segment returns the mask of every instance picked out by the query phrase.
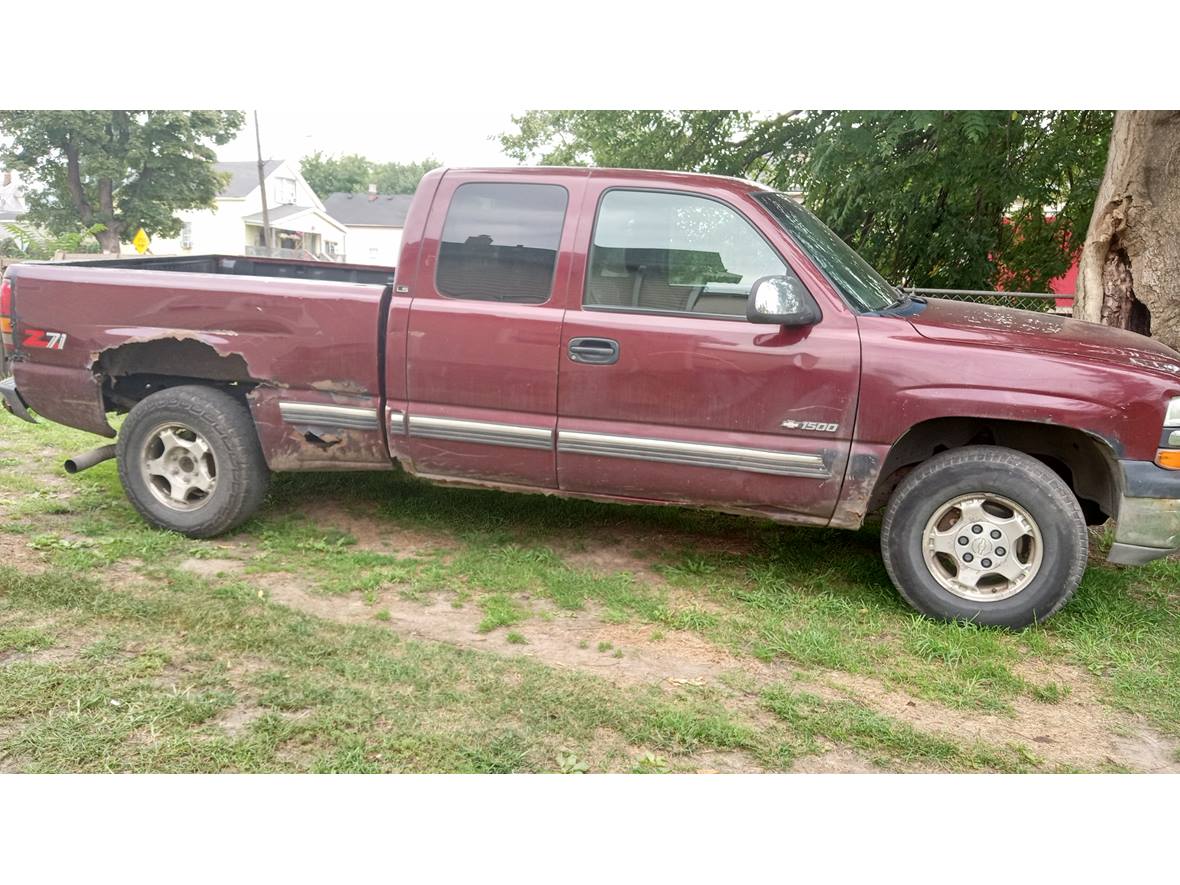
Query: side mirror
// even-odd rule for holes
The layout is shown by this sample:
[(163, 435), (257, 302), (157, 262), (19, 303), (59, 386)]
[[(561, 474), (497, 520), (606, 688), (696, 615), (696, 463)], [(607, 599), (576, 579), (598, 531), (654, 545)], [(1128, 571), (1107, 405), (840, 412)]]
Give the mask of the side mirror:
[(756, 281), (751, 290), (746, 313), (748, 321), (756, 323), (775, 324), (786, 326), (805, 326), (817, 324), (822, 318), (818, 305), (796, 276), (765, 276)]

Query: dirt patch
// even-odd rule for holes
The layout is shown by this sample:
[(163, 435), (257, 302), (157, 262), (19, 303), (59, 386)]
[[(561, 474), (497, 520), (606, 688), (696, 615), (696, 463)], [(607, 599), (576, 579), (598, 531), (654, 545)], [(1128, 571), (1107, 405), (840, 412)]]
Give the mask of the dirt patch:
[(237, 559), (197, 558), (190, 558), (182, 562), (179, 566), (180, 570), (205, 578), (212, 578), (222, 574), (233, 575), (239, 574), (245, 568), (245, 563)]
[[(1017, 668), (1023, 678), (1038, 685), (1051, 681), (1072, 687), (1068, 695), (1053, 705), (1022, 696), (1013, 701), (1014, 715), (957, 710), (889, 688), (874, 678), (837, 671), (801, 675), (789, 665), (737, 657), (692, 633), (659, 629), (646, 624), (604, 624), (594, 612), (550, 612), (547, 618), (533, 618), (511, 629), (525, 638), (525, 644), (508, 643), (504, 629), (482, 634), (478, 630), (483, 614), (475, 604), (457, 608), (440, 596), (425, 604), (387, 592), (369, 606), (358, 595), (324, 596), (310, 592), (298, 577), (272, 574), (261, 580), (274, 601), (328, 620), (386, 626), (400, 634), (521, 658), (534, 658), (550, 666), (590, 673), (619, 684), (658, 683), (672, 689), (708, 688), (735, 695), (732, 676), (745, 681), (753, 692), (772, 682), (792, 681), (797, 688), (833, 700), (850, 698), (928, 734), (942, 734), (966, 744), (981, 743), (993, 746), (1023, 745), (1049, 768), (1066, 767), (1090, 770), (1111, 765), (1142, 771), (1180, 771), (1175, 742), (1158, 734), (1143, 722), (1123, 718), (1101, 703), (1094, 680), (1078, 668), (1027, 663)], [(792, 771), (879, 771), (872, 763), (841, 747), (798, 761)], [(374, 617), (381, 609), (390, 613), (387, 622)], [(727, 770), (724, 765), (700, 765), (705, 769)], [(657, 631), (664, 635), (658, 642), (651, 637)]]
[[(290, 575), (266, 575), (258, 579), (273, 601), (332, 621), (384, 625), (400, 634), (495, 652), (505, 656), (535, 658), (551, 666), (590, 672), (621, 684), (668, 682), (673, 685), (710, 685), (729, 668), (743, 668), (744, 663), (690, 634), (668, 631), (663, 642), (650, 642), (651, 627), (603, 624), (591, 611), (550, 613), (550, 619), (533, 619), (511, 629), (525, 637), (525, 644), (508, 643), (506, 629), (481, 634), (478, 629), (484, 615), (475, 604), (457, 608), (439, 596), (427, 604), (402, 598), (390, 591), (382, 595), (370, 606), (357, 595), (325, 596), (308, 591), (300, 580)], [(378, 621), (374, 615), (381, 610), (389, 612), (389, 621)]]
[(957, 710), (897, 691), (872, 678), (833, 670), (823, 674), (823, 681), (846, 690), (869, 707), (926, 732), (946, 734), (966, 743), (982, 742), (996, 746), (1022, 744), (1051, 767), (1062, 766), (1091, 770), (1108, 764), (1140, 771), (1180, 771), (1180, 763), (1175, 760), (1176, 743), (1158, 734), (1142, 722), (1124, 720), (1098, 700), (1097, 688), (1085, 671), (1063, 665), (1023, 664), (1014, 669), (1023, 677), (1039, 684), (1051, 680), (1071, 687), (1070, 693), (1057, 703), (1046, 703), (1022, 696), (1012, 702), (1015, 715)]
[(45, 558), (42, 553), (31, 546), (29, 538), (23, 535), (0, 534), (0, 564), (28, 573), (40, 572), (44, 570)]
[(825, 752), (800, 758), (790, 768), (791, 773), (825, 774), (840, 773), (881, 773), (882, 769), (849, 748), (835, 747)]
[(251, 702), (244, 702), (221, 712), (210, 721), (211, 725), (218, 728), (227, 736), (234, 737), (249, 729), (251, 724), (269, 711)]
[(768, 770), (759, 764), (754, 758), (747, 754), (736, 750), (727, 751), (707, 751), (691, 755), (682, 761), (698, 774), (718, 774), (763, 773)]
[(654, 569), (650, 559), (642, 557), (620, 544), (594, 544), (588, 549), (573, 550), (560, 548), (556, 551), (564, 563), (571, 568), (587, 572), (602, 577), (623, 573), (639, 577), (647, 584), (660, 585), (665, 583), (663, 576)]
[(375, 513), (358, 513), (333, 502), (312, 502), (301, 508), (300, 512), (317, 525), (346, 533), (355, 538), (359, 548), (393, 555), (401, 558), (454, 547), (454, 540), (445, 534), (402, 528), (382, 519)]

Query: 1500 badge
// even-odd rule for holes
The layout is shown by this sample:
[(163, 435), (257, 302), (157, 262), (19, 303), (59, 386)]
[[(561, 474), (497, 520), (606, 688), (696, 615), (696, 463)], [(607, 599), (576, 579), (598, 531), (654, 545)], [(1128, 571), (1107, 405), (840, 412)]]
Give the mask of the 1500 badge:
[(797, 430), (834, 433), (839, 430), (839, 424), (835, 423), (828, 423), (809, 421), (802, 422), (789, 419), (781, 422), (781, 426), (788, 429)]
[(28, 347), (63, 350), (67, 339), (67, 333), (49, 331), (38, 329), (26, 329), (23, 345)]

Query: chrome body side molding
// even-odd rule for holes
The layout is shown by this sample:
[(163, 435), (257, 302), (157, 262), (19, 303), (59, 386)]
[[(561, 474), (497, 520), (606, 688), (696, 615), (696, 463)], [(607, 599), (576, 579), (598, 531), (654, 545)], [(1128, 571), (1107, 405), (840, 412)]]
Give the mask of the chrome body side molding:
[(557, 451), (727, 469), (777, 475), (829, 478), (830, 472), (820, 455), (794, 453), (734, 446), (693, 443), (671, 440), (562, 430), (558, 435)]
[(547, 428), (482, 421), (411, 415), (408, 423), (410, 436), (533, 449), (551, 449), (553, 445), (553, 431)]
[(374, 430), (380, 427), (377, 411), (373, 409), (325, 404), (287, 401), (280, 401), (279, 406), (282, 418), (287, 423), (360, 430)]

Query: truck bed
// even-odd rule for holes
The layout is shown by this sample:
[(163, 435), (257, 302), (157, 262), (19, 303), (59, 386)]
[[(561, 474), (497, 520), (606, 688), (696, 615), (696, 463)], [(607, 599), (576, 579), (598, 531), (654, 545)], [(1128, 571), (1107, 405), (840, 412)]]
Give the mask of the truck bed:
[[(14, 287), (16, 347), (11, 370), (28, 406), (50, 420), (110, 437), (116, 435), (105, 415), (126, 409), (150, 390), (185, 382), (185, 375), (213, 380), (246, 396), (272, 469), (342, 468), (391, 465), (378, 418), (382, 402), (381, 359), (384, 314), (391, 290), (392, 268), (211, 255), (174, 258), (141, 258), (14, 265), (6, 272)], [(327, 435), (312, 422), (290, 419), (309, 411), (324, 407), (373, 417), (344, 434)]]
[(61, 265), (96, 267), (115, 267), (132, 269), (304, 279), (386, 285), (392, 284), (395, 268), (389, 267), (234, 255), (206, 254), (178, 256), (144, 256), (108, 259), (88, 259), (54, 263)]

